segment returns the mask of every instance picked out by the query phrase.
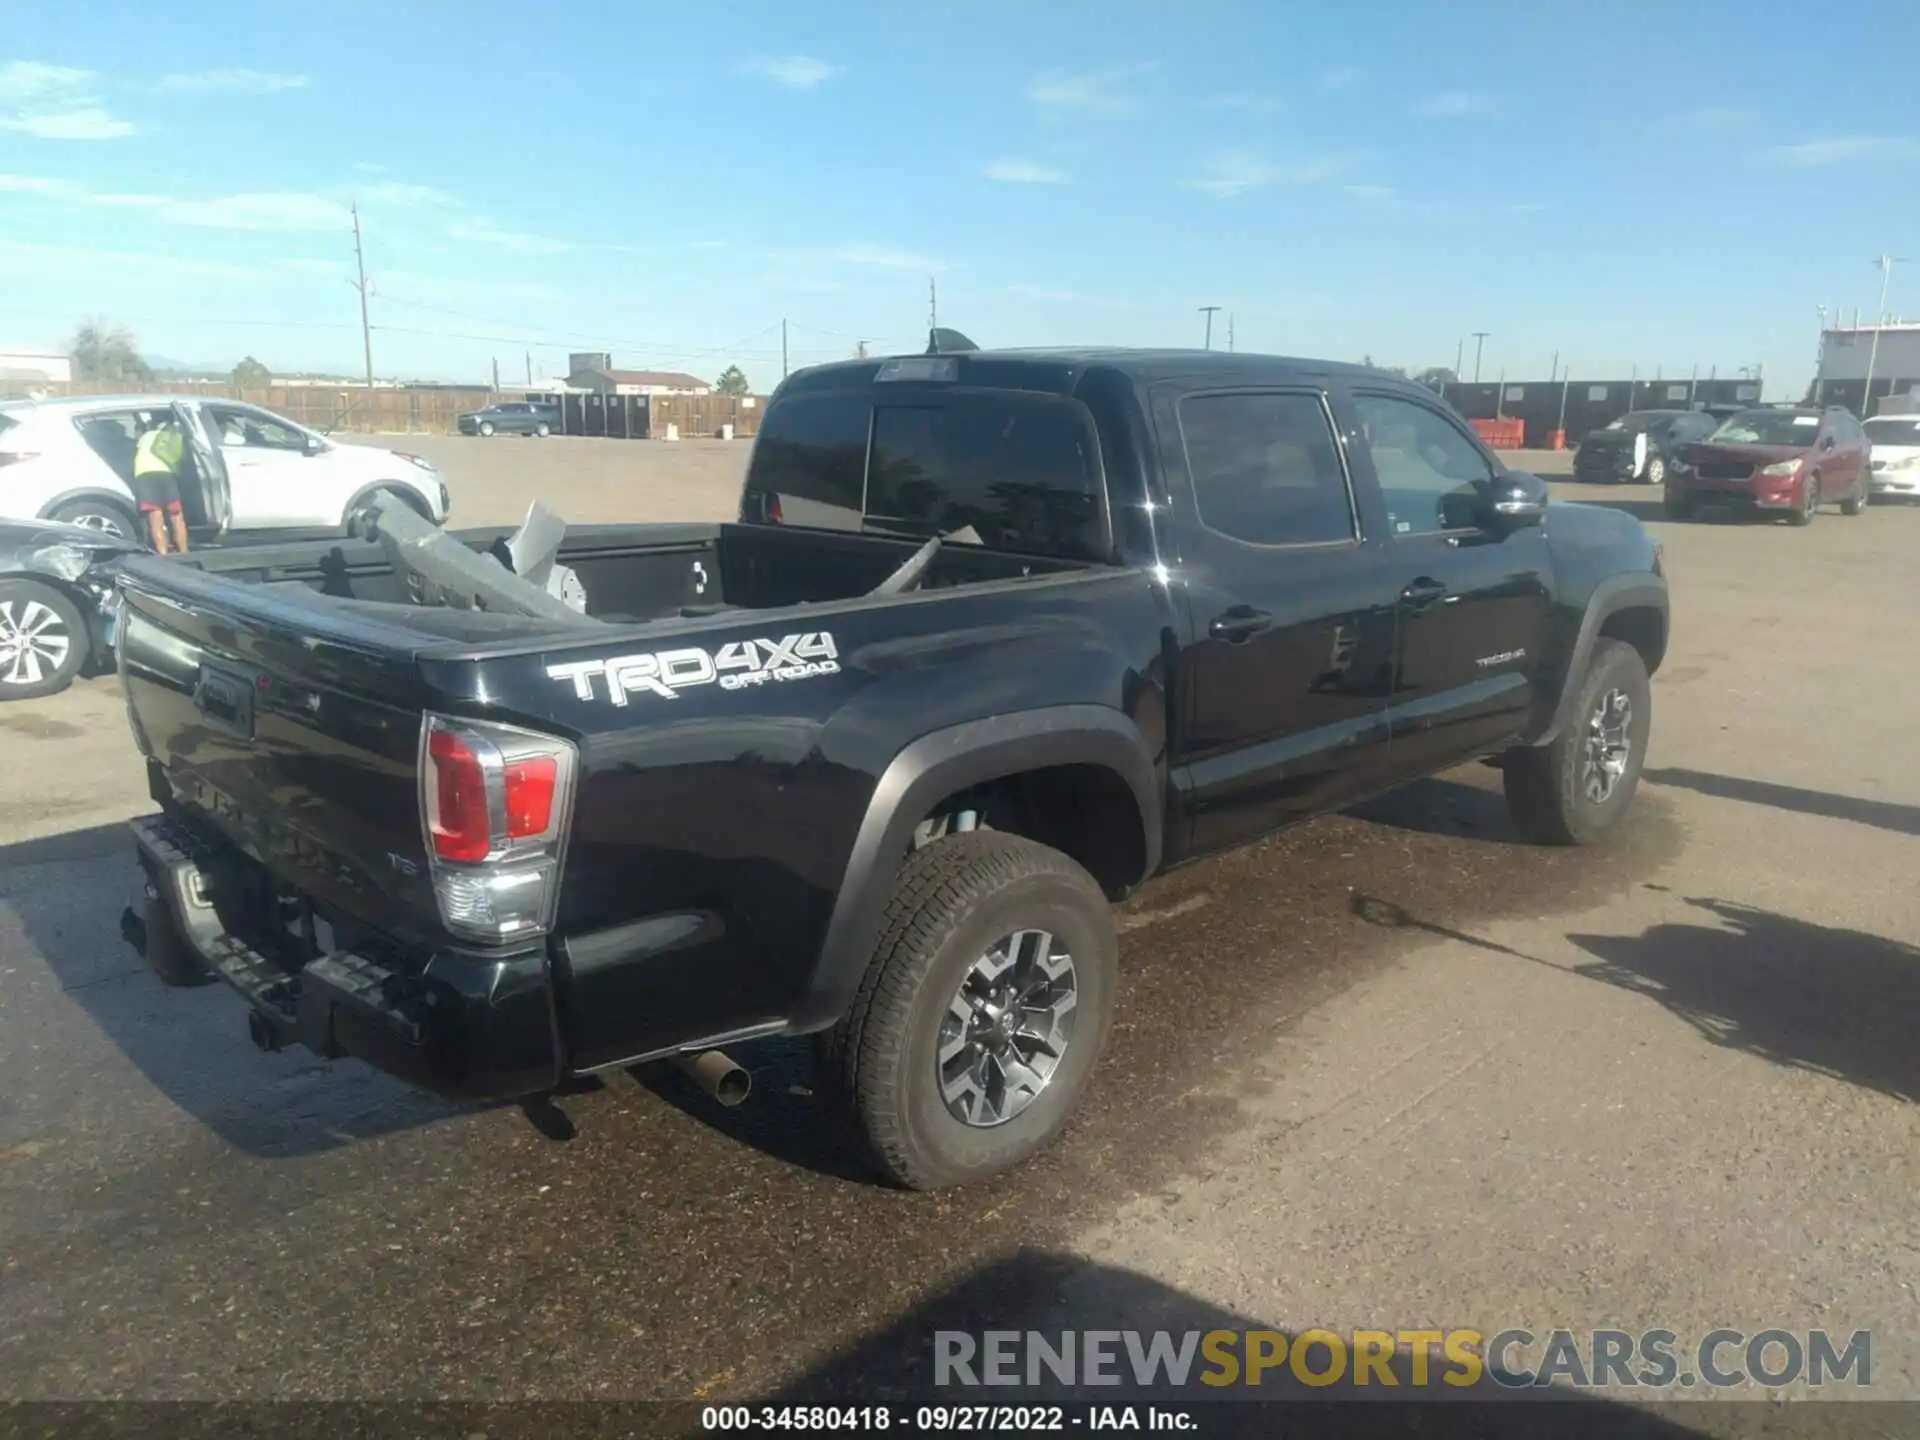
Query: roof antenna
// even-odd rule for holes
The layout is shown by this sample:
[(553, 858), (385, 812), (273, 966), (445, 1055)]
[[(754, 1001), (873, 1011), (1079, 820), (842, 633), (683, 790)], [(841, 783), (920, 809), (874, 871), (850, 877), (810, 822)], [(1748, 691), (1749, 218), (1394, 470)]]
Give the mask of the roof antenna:
[(977, 351), (979, 347), (962, 333), (952, 329), (935, 326), (929, 331), (929, 342), (926, 354), (933, 355), (961, 352)]

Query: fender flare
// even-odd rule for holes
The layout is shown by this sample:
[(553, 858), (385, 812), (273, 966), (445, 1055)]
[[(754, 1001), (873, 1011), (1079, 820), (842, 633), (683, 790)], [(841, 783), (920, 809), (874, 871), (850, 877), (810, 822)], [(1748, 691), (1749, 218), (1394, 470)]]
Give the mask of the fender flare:
[(1560, 692), (1547, 729), (1529, 742), (1533, 746), (1545, 746), (1555, 740), (1571, 721), (1580, 686), (1602, 626), (1613, 615), (1627, 609), (1652, 608), (1661, 616), (1663, 638), (1668, 626), (1669, 606), (1668, 588), (1664, 578), (1654, 573), (1615, 575), (1597, 584), (1589, 600), (1560, 680)]
[(896, 754), (876, 785), (852, 846), (810, 982), (790, 1015), (788, 1029), (794, 1033), (827, 1028), (845, 1015), (865, 973), (879, 936), (899, 857), (907, 854), (914, 828), (944, 796), (1012, 774), (1055, 765), (1090, 764), (1114, 771), (1127, 785), (1139, 809), (1144, 831), (1144, 878), (1158, 870), (1161, 854), (1163, 798), (1156, 763), (1140, 730), (1121, 711), (1085, 703), (1010, 713), (954, 725), (917, 738)]

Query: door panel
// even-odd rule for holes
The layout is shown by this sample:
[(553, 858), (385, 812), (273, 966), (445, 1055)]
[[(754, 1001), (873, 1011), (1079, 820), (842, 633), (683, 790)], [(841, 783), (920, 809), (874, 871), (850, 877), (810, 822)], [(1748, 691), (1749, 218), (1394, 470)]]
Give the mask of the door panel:
[(323, 458), (307, 452), (303, 434), (267, 412), (240, 405), (209, 404), (203, 407), (211, 440), (217, 445), (228, 476), (234, 529), (327, 526), (338, 522), (337, 502), (328, 513), (336, 487), (324, 484)]
[(1410, 778), (1504, 748), (1523, 729), (1534, 701), (1548, 624), (1550, 559), (1541, 525), (1498, 531), (1482, 523), (1482, 499), (1498, 467), (1461, 424), (1437, 407), (1399, 393), (1359, 390), (1351, 398), (1359, 442), (1353, 448), (1355, 467), (1378, 486), (1391, 568), (1399, 590), (1394, 675), (1388, 715), (1391, 773)]
[(1154, 396), (1155, 423), (1180, 539), (1178, 578), (1183, 584), (1190, 631), (1178, 662), (1174, 772), (1188, 812), (1190, 851), (1200, 853), (1253, 838), (1373, 788), (1385, 760), (1384, 710), (1392, 676), (1395, 591), (1378, 546), (1359, 540), (1340, 447), (1322, 396), (1309, 390), (1244, 391), (1225, 394), (1171, 388)]

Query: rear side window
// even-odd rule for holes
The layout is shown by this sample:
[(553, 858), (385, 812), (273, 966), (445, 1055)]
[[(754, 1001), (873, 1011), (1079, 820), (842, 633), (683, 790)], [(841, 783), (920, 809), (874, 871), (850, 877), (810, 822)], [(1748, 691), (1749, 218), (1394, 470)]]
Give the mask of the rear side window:
[(1320, 399), (1308, 394), (1224, 394), (1191, 396), (1179, 402), (1179, 421), (1200, 520), (1210, 529), (1234, 539), (1267, 546), (1352, 541), (1355, 522), (1344, 473)]
[(871, 403), (862, 396), (820, 396), (799, 398), (770, 407), (755, 443), (742, 505), (747, 519), (767, 519), (777, 515), (787, 523), (853, 529), (860, 526)]
[(1095, 440), (1081, 413), (1070, 404), (1026, 395), (956, 396), (928, 406), (883, 405), (875, 410), (865, 510), (872, 527), (943, 535), (993, 548), (1077, 559), (1101, 559), (1107, 550)]

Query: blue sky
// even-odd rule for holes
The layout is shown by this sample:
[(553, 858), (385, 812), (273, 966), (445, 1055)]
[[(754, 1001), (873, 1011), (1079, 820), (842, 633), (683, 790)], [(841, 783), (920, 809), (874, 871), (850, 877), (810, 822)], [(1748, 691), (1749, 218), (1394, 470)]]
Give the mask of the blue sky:
[(928, 276), (937, 276), (941, 320), (988, 344), (1199, 344), (1205, 303), (1232, 314), (1238, 348), (1408, 364), (1451, 364), (1461, 338), (1486, 329), (1484, 377), (1544, 375), (1555, 352), (1581, 375), (1765, 366), (1772, 396), (1804, 386), (1813, 365), (1819, 303), (1873, 312), (1881, 251), (1915, 258), (1894, 272), (1890, 311), (1920, 314), (1920, 27), (1909, 3), (1855, 3), (1810, 15), (1803, 5), (1391, 4), (738, 4), (714, 10), (476, 3), (273, 5), (223, 0), (65, 3), (9, 6), (0, 69), (0, 347), (60, 344), (83, 314), (124, 319), (150, 351), (199, 363), (255, 354), (277, 369), (360, 366), (347, 204), (362, 207), (379, 373), (468, 378), (562, 369), (567, 349), (612, 349), (618, 363), (715, 371), (735, 359), (760, 389), (777, 381), (782, 316), (795, 363), (925, 343)]

